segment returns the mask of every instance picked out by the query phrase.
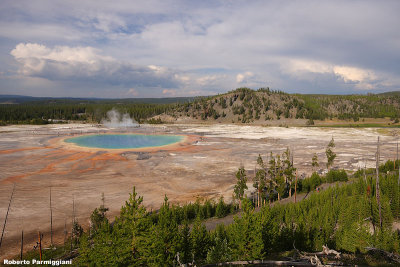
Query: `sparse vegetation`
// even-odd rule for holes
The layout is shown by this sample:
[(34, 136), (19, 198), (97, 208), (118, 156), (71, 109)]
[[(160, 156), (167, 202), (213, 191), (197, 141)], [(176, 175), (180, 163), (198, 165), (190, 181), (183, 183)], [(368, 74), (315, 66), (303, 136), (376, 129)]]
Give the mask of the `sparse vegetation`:
[[(305, 125), (313, 126), (316, 120), (330, 120), (335, 119), (350, 122), (359, 122), (361, 118), (392, 118), (395, 124), (395, 119), (399, 117), (400, 113), (400, 95), (396, 94), (342, 95), (312, 95), (288, 94), (281, 91), (275, 91), (268, 88), (261, 88), (256, 91), (246, 88), (239, 88), (225, 94), (214, 96), (194, 99), (191, 103), (187, 103), (178, 107), (174, 112), (180, 116), (185, 116), (186, 113), (192, 116), (200, 117), (204, 120), (216, 120), (221, 118), (212, 114), (224, 113), (228, 120), (227, 122), (231, 121), (234, 115), (241, 115), (238, 121), (245, 123), (270, 120), (295, 119), (305, 119)], [(196, 108), (199, 106), (208, 107), (202, 109)], [(220, 105), (213, 105), (218, 102)], [(229, 105), (225, 104), (229, 101)]]

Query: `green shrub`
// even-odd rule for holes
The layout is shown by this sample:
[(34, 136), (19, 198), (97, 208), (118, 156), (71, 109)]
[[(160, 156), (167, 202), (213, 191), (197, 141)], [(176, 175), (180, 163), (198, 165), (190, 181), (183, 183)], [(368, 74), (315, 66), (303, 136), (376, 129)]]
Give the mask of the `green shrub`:
[(326, 177), (326, 181), (329, 183), (332, 183), (338, 181), (348, 181), (348, 176), (344, 169), (340, 170), (331, 170), (327, 173)]
[(314, 172), (311, 176), (300, 181), (300, 191), (305, 192), (309, 192), (313, 190), (317, 187), (323, 183), (322, 179), (317, 172)]
[(389, 171), (394, 171), (395, 169), (395, 165), (397, 170), (398, 168), (399, 160), (395, 160), (397, 161), (395, 162), (391, 160), (387, 160), (385, 164), (380, 165), (379, 170), (379, 171), (383, 173), (387, 173)]

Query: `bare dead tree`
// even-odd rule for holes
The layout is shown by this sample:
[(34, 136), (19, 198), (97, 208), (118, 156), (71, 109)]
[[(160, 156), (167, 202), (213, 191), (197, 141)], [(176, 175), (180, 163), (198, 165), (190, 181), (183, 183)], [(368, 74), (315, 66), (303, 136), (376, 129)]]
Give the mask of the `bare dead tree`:
[(52, 189), (50, 185), (49, 199), (50, 211), (50, 240), (51, 238), (50, 246), (53, 247), (53, 220), (52, 203)]
[(67, 230), (66, 223), (67, 220), (65, 218), (64, 229), (64, 251), (66, 247), (65, 245), (68, 232)]
[(74, 232), (75, 216), (75, 207), (74, 200), (74, 196), (73, 194), (72, 210), (72, 219), (71, 234), (71, 251), (72, 253), (73, 246)]
[(296, 171), (295, 186), (294, 202), (296, 203), (297, 199), (297, 186), (298, 178), (297, 169)]
[[(399, 159), (398, 156), (398, 141), (397, 143), (397, 150), (396, 155), (396, 159), (395, 163), (397, 160), (397, 163)], [(400, 166), (398, 166), (399, 170), (398, 186), (399, 184), (400, 186)]]
[(23, 250), (24, 236), (23, 230), (22, 229), (21, 238), (21, 243), (20, 256), (20, 260), (24, 259), (23, 258)]
[(398, 159), (398, 143), (397, 141), (396, 155), (396, 159), (394, 163), (394, 169), (396, 169), (396, 162)]
[(379, 210), (380, 227), (382, 228), (382, 220), (381, 209), (380, 196), (379, 179), (379, 170), (380, 152), (380, 140), (378, 135), (377, 149), (376, 156), (376, 197)]
[(42, 260), (42, 245), (41, 247), (42, 243), (42, 236), (39, 230), (38, 235), (38, 241), (39, 239), (38, 243), (39, 247), (40, 261)]
[(6, 225), (9, 212), (13, 196), (15, 189), (15, 183), (14, 183), (11, 195), (9, 201), (9, 203), (5, 219), (2, 231), (2, 234), (0, 240), (0, 249), (1, 247), (3, 238)]
[(40, 262), (42, 259), (42, 243), (43, 235), (39, 230), (38, 232), (38, 241), (37, 241), (35, 246), (33, 248), (35, 249), (39, 249)]
[(366, 170), (366, 163), (365, 161), (364, 168), (364, 179), (367, 184)]

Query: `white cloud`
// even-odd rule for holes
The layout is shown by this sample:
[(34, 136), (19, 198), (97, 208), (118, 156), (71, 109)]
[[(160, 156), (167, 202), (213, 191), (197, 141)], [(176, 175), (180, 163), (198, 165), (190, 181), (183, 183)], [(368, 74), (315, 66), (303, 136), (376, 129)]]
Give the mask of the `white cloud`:
[(136, 97), (139, 96), (139, 92), (135, 89), (134, 88), (130, 88), (127, 93), (128, 96), (132, 96)]
[(212, 84), (214, 84), (218, 81), (225, 78), (227, 76), (225, 75), (204, 75), (206, 76), (202, 76), (196, 79), (196, 82), (201, 86), (208, 86)]
[(294, 75), (300, 76), (305, 73), (307, 72), (316, 73), (331, 73), (332, 71), (332, 66), (333, 65), (322, 62), (304, 59), (291, 59), (286, 62), (282, 63), (282, 67), (284, 71), (288, 72)]
[(187, 84), (191, 82), (191, 80), (190, 76), (182, 74), (176, 74), (174, 75), (175, 79), (176, 79), (182, 82), (183, 83)]
[(341, 66), (330, 63), (309, 60), (299, 59), (291, 59), (286, 62), (281, 64), (282, 71), (295, 76), (300, 79), (305, 78), (307, 79), (314, 76), (310, 76), (307, 74), (324, 74), (333, 75), (341, 79), (346, 83), (364, 83), (371, 82), (379, 80), (379, 77), (372, 70), (364, 69), (356, 67), (348, 66), (341, 65)]
[(177, 90), (171, 89), (165, 89), (161, 92), (165, 95), (170, 96), (176, 96), (177, 94)]
[[(54, 87), (67, 88), (66, 83), (74, 81), (82, 87), (98, 88), (100, 83), (120, 87), (121, 96), (133, 87), (142, 95), (146, 91), (173, 89), (180, 94), (198, 91), (208, 94), (212, 91), (222, 92), (244, 84), (249, 87), (261, 85), (284, 90), (316, 92), (325, 86), (331, 92), (344, 85), (342, 93), (379, 87), (390, 90), (399, 90), (399, 47), (400, 33), (394, 25), (400, 25), (400, 18), (397, 13), (400, 4), (395, 1), (382, 5), (373, 1), (330, 2), (313, 0), (295, 1), (284, 4), (280, 1), (232, 1), (179, 1), (161, 0), (137, 1), (121, 0), (116, 4), (105, 0), (91, 1), (83, 0), (78, 3), (67, 1), (43, 1), (39, 3), (27, 0), (16, 1), (4, 0), (0, 8), (0, 37), (4, 40), (0, 45), (0, 72), (10, 73), (16, 64), (7, 53), (15, 46), (12, 56), (18, 63), (20, 74), (26, 77), (40, 77), (54, 82)], [(200, 73), (195, 70), (208, 68), (223, 70)], [(4, 82), (0, 89), (7, 87)], [(245, 74), (251, 70), (252, 75)]]
[(37, 77), (41, 77), (50, 80), (80, 80), (94, 82), (105, 82), (113, 84), (125, 84), (132, 86), (169, 88), (179, 85), (180, 81), (174, 78), (176, 74), (169, 69), (152, 65), (148, 66), (138, 66), (130, 63), (119, 61), (111, 57), (102, 55), (100, 50), (90, 47), (78, 47), (58, 46), (51, 48), (38, 44), (29, 44), (20, 43), (11, 52), (11, 54), (19, 64), (19, 73), (26, 76)]
[(73, 76), (87, 75), (88, 76), (100, 71), (104, 64), (113, 63), (113, 59), (111, 57), (107, 57), (100, 55), (98, 50), (91, 47), (77, 47), (57, 46), (52, 49), (40, 44), (30, 43), (25, 44), (20, 43), (11, 51), (11, 55), (21, 64), (20, 69), (21, 73), (28, 76), (41, 76), (44, 72), (49, 71), (48, 67), (55, 68), (51, 72), (59, 72), (58, 75)]
[(239, 83), (245, 83), (249, 80), (248, 79), (253, 77), (254, 75), (254, 73), (248, 71), (244, 73), (241, 73), (237, 74), (236, 78), (236, 82)]
[(333, 72), (337, 75), (341, 77), (342, 77), (345, 82), (358, 82), (373, 81), (378, 79), (377, 75), (371, 70), (368, 70), (354, 67), (344, 66), (334, 66), (333, 68)]
[[(281, 72), (296, 78), (298, 80), (302, 80), (312, 82), (320, 81), (322, 83), (335, 81), (335, 87), (346, 86), (352, 90), (359, 91), (363, 91), (374, 90), (378, 91), (387, 90), (391, 90), (400, 84), (399, 78), (393, 75), (387, 73), (374, 71), (370, 69), (346, 65), (337, 65), (332, 63), (305, 59), (281, 59), (282, 63), (280, 65)], [(324, 86), (321, 83), (320, 86)]]

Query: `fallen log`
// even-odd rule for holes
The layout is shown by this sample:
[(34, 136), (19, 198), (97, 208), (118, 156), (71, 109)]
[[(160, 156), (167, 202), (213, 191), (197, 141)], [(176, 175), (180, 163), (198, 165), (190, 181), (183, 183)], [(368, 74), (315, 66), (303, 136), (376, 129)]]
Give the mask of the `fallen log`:
[(388, 260), (395, 262), (400, 264), (400, 255), (399, 255), (395, 253), (386, 251), (378, 248), (371, 247), (367, 247), (365, 248), (368, 252), (372, 253), (376, 253), (382, 256)]
[(322, 248), (323, 246), (323, 251), (321, 251), (327, 255), (331, 254), (335, 254), (335, 258), (338, 259), (340, 258), (340, 254), (342, 253), (335, 251), (337, 250), (329, 249), (328, 246), (323, 245)]
[(304, 261), (284, 261), (264, 260), (252, 260), (250, 261), (234, 261), (221, 263), (204, 265), (204, 267), (219, 266), (236, 265), (240, 265), (240, 266), (244, 265), (263, 266), (269, 267), (270, 266), (290, 266), (305, 267), (309, 267), (316, 266), (311, 263), (311, 262), (307, 260), (308, 261), (302, 260)]

